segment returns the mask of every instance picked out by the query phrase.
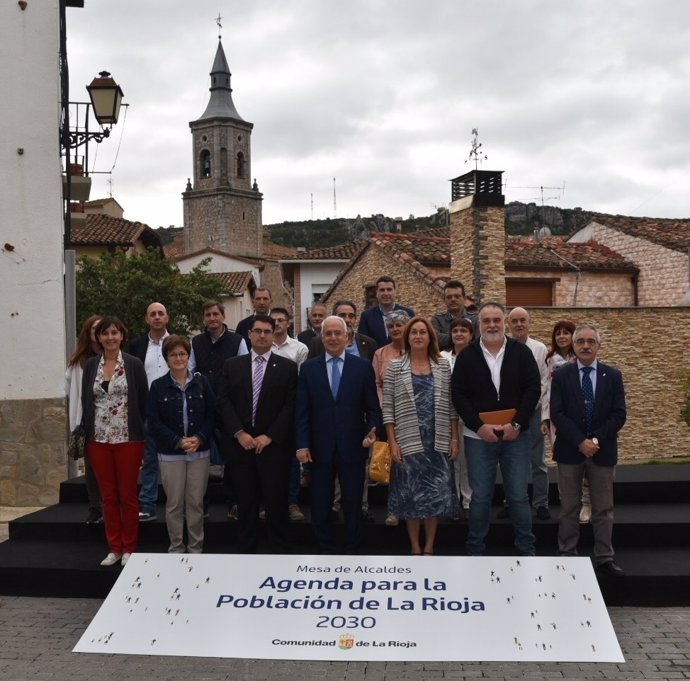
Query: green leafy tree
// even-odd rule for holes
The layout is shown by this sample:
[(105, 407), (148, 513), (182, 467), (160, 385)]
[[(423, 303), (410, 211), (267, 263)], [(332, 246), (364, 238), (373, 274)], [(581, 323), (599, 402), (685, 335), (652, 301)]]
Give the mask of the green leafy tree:
[(222, 291), (221, 282), (215, 277), (208, 275), (207, 268), (210, 259), (205, 259), (188, 274), (182, 274), (174, 262), (161, 257), (160, 253), (153, 249), (129, 257), (121, 250), (103, 254), (97, 258), (83, 256), (78, 259), (76, 278), (77, 318), (77, 333), (87, 316), (94, 314), (114, 314), (127, 325), (129, 338), (145, 333), (147, 329), (144, 319), (146, 309), (151, 302), (159, 302), (166, 306), (170, 319), (168, 327), (170, 331), (187, 335), (190, 331), (199, 327), (201, 319), (201, 306), (204, 301), (211, 298), (220, 298)]

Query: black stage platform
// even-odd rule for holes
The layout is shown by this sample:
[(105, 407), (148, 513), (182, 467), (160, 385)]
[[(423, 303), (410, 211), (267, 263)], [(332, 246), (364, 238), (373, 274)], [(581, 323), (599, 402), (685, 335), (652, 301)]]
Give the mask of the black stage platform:
[[(614, 542), (618, 563), (627, 571), (625, 578), (600, 578), (600, 585), (608, 606), (690, 606), (690, 465), (643, 465), (617, 467)], [(106, 596), (119, 574), (120, 567), (103, 568), (98, 565), (107, 552), (102, 525), (85, 525), (87, 506), (83, 477), (61, 483), (59, 504), (17, 519), (9, 524), (10, 540), (0, 544), (0, 595), (102, 598)], [(366, 525), (362, 554), (403, 555), (409, 551), (404, 523), (396, 527), (384, 526), (386, 488), (370, 487), (370, 507), (376, 522)], [(209, 553), (233, 553), (237, 524), (228, 520), (220, 482), (209, 484), (210, 514), (206, 524), (205, 550)], [(538, 555), (556, 555), (558, 504), (555, 470), (550, 469), (551, 521), (534, 520)], [(164, 552), (167, 548), (167, 536), (164, 519), (164, 506), (159, 502), (158, 520), (140, 525), (139, 551)], [(462, 555), (466, 531), (465, 522), (443, 522), (439, 528), (436, 552), (441, 555)], [(488, 538), (489, 555), (514, 555), (512, 529), (509, 521), (493, 519)], [(306, 492), (301, 506), (306, 515), (305, 522), (290, 524), (295, 553), (310, 554), (316, 551), (309, 519), (308, 496)], [(582, 525), (581, 555), (588, 555), (592, 544), (591, 526)], [(500, 507), (503, 491), (499, 483), (496, 488), (494, 518)]]

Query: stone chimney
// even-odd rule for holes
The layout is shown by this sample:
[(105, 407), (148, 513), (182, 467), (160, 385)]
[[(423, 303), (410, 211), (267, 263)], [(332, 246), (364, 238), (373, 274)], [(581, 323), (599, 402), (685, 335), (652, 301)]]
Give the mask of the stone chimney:
[(502, 193), (502, 171), (486, 171), (474, 170), (452, 180), (452, 199), (449, 208), (451, 266), (451, 279), (458, 279), (464, 283), (467, 293), (478, 304), (491, 300), (506, 304), (505, 271), (505, 199)]

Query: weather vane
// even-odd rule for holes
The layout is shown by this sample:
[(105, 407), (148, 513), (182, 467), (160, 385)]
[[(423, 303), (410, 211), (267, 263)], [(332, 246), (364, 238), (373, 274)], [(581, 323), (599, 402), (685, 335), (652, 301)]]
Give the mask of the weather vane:
[(222, 22), (222, 17), (219, 11), (219, 14), (215, 21), (218, 27), (219, 33), (218, 37), (220, 41), (221, 40)]
[(488, 159), (487, 155), (480, 151), (482, 144), (478, 140), (478, 128), (473, 128), (472, 131), (473, 138), (469, 155), (465, 162), (466, 163), (473, 160), (475, 165), (475, 171), (479, 163)]

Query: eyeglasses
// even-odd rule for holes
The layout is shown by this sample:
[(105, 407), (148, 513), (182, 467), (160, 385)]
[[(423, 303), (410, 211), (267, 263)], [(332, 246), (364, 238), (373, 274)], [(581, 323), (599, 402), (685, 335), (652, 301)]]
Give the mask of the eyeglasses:
[(591, 345), (593, 346), (598, 344), (598, 341), (596, 339), (582, 338), (578, 338), (575, 342), (576, 345)]
[(250, 330), (250, 332), (259, 335), (269, 335), (274, 333), (272, 329), (261, 329), (255, 328)]
[(173, 359), (180, 359), (189, 357), (188, 353), (184, 352), (177, 352), (175, 353), (168, 353), (167, 357)]

